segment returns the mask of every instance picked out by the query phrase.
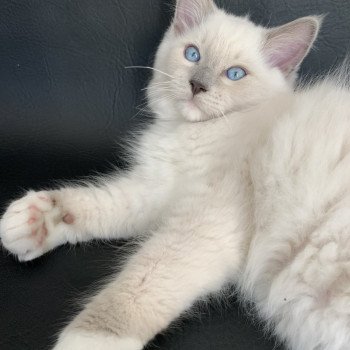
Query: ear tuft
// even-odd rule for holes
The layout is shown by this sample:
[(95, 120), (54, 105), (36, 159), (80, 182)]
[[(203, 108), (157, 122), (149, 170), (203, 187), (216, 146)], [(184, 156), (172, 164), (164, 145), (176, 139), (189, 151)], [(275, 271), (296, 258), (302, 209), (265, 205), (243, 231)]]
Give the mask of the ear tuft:
[(217, 8), (212, 0), (177, 0), (175, 15), (173, 24), (174, 28), (176, 34), (182, 34), (189, 29), (194, 27), (198, 25), (210, 14)]
[(318, 34), (322, 21), (323, 17), (315, 16), (310, 16), (308, 17), (304, 17), (276, 28), (268, 29), (266, 37), (266, 41), (263, 48), (263, 53), (270, 66), (278, 68), (283, 72), (285, 76), (289, 76), (293, 72), (297, 71), (301, 63), (311, 48)]

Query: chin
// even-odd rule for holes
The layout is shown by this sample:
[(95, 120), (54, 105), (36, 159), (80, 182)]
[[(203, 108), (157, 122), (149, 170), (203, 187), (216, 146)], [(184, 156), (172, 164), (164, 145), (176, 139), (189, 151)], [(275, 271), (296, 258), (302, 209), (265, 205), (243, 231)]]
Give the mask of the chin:
[(191, 101), (185, 101), (180, 103), (180, 112), (183, 117), (187, 120), (191, 122), (198, 122), (205, 121), (211, 118), (199, 108)]

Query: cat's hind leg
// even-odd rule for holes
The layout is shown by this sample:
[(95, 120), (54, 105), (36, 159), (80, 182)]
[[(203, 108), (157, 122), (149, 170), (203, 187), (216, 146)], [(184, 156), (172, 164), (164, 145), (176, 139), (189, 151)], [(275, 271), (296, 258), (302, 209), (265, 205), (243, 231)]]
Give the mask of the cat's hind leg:
[[(331, 209), (319, 223), (310, 228), (305, 227), (305, 233), (302, 240), (285, 241), (282, 248), (287, 248), (283, 259), (275, 259), (274, 264), (270, 270), (276, 269), (265, 297), (259, 301), (258, 306), (265, 318), (272, 321), (273, 327), (278, 335), (294, 350), (350, 350), (350, 201), (343, 201)], [(264, 284), (262, 280), (254, 286), (258, 292)], [(267, 252), (267, 256), (274, 256)]]

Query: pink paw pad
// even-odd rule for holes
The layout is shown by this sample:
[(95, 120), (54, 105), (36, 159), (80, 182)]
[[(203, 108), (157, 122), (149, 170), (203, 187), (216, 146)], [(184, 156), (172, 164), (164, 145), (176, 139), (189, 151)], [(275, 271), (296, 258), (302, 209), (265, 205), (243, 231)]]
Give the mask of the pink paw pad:
[(35, 205), (30, 205), (29, 208), (30, 212), (30, 216), (27, 222), (28, 222), (29, 226), (30, 225), (34, 224), (38, 219), (38, 213), (42, 213), (41, 212)]
[(48, 231), (44, 224), (41, 228), (37, 229), (32, 229), (31, 233), (33, 237), (35, 237), (37, 241), (37, 245), (40, 246), (42, 245), (46, 238), (48, 234)]
[(35, 205), (30, 205), (29, 208), (30, 210), (35, 211), (39, 211), (40, 213), (40, 209)]
[(73, 224), (75, 219), (74, 220), (74, 216), (71, 214), (68, 213), (64, 215), (62, 220), (67, 224)]
[(28, 224), (30, 225), (36, 222), (37, 220), (37, 218), (33, 217), (32, 217), (28, 220)]

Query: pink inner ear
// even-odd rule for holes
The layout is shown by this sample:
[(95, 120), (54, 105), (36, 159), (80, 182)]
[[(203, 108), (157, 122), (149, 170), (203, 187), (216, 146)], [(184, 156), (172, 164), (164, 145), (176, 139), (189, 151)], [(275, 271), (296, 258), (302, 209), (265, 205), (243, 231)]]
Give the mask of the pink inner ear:
[(175, 27), (176, 31), (180, 33), (185, 31), (187, 28), (191, 28), (195, 26), (197, 24), (193, 13), (190, 12), (190, 10), (182, 7), (178, 8), (176, 16)]
[(308, 52), (316, 36), (318, 28), (318, 24), (316, 20), (312, 18), (306, 18), (304, 19), (298, 20), (277, 28), (275, 28), (269, 31), (266, 44), (263, 51), (268, 63), (273, 67), (279, 68), (283, 73), (287, 75), (291, 72), (297, 69), (300, 64)]
[(283, 72), (288, 73), (296, 68), (300, 63), (306, 53), (308, 49), (308, 46), (302, 43), (291, 42), (290, 44), (282, 47), (278, 47), (276, 51), (274, 50), (269, 53), (268, 61), (271, 66), (279, 68)]
[(203, 19), (211, 12), (214, 10), (215, 6), (212, 0), (177, 0), (177, 4), (174, 21), (174, 28), (176, 32), (180, 34), (184, 33), (188, 29), (200, 24)]

